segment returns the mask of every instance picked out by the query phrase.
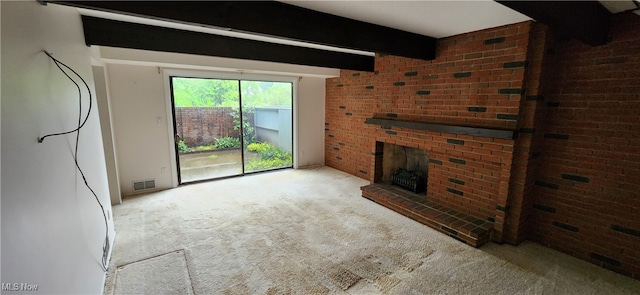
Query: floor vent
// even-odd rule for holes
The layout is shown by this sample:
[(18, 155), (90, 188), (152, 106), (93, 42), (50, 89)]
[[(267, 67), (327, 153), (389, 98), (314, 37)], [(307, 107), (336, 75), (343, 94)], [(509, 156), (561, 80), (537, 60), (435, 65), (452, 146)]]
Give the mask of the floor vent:
[(134, 181), (133, 184), (133, 191), (139, 191), (146, 190), (150, 189), (155, 188), (155, 179), (150, 179), (152, 180), (148, 180)]

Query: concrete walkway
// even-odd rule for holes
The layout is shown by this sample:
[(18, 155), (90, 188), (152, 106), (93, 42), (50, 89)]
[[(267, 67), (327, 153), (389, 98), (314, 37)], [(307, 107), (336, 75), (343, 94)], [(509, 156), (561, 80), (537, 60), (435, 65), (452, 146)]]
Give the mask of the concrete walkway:
[[(211, 179), (229, 176), (238, 175), (242, 173), (242, 158), (240, 149), (230, 149), (226, 150), (214, 151), (196, 153), (182, 154), (179, 156), (181, 177), (183, 183), (201, 180)], [(247, 162), (257, 157), (255, 153), (247, 152), (245, 156)]]

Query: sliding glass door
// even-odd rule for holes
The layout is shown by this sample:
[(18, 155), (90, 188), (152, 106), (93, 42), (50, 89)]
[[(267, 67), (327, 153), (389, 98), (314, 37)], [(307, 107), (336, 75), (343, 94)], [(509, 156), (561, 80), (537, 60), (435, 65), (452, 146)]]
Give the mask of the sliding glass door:
[(183, 77), (170, 77), (174, 123), (176, 155), (179, 183), (185, 183), (241, 175), (248, 173), (291, 167), (293, 163), (292, 142), (292, 83), (286, 82), (256, 81)]
[(241, 81), (241, 91), (243, 111), (243, 138), (245, 155), (244, 162), (245, 172), (252, 172), (291, 167), (293, 162), (292, 139), (292, 83), (280, 82), (250, 81)]

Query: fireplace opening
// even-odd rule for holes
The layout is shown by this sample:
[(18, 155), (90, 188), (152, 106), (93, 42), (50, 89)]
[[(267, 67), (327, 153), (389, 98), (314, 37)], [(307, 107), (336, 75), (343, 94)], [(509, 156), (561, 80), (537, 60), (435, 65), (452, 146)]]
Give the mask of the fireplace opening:
[[(373, 183), (362, 187), (362, 196), (378, 204), (423, 224), (465, 243), (475, 247), (481, 246), (489, 241), (494, 224), (483, 217), (476, 214), (471, 214), (469, 210), (459, 211), (447, 202), (442, 202), (441, 193), (442, 187), (428, 187), (429, 169), (430, 160), (437, 164), (430, 167), (432, 176), (440, 173), (447, 174), (447, 167), (437, 165), (438, 161), (432, 158), (429, 151), (395, 144), (376, 141), (373, 162), (374, 166)], [(406, 179), (415, 180), (417, 183), (404, 184)], [(454, 194), (455, 189), (445, 187), (446, 191)], [(426, 192), (431, 189), (433, 194), (429, 199)], [(452, 196), (457, 201), (464, 201), (462, 199)], [(418, 181), (425, 181), (423, 187)], [(436, 179), (430, 180), (436, 185)], [(399, 178), (394, 185), (394, 178)], [(454, 186), (455, 182), (446, 186)], [(492, 208), (497, 208), (494, 204)]]
[(382, 183), (394, 185), (402, 188), (417, 194), (426, 194), (429, 157), (428, 151), (389, 143), (384, 143), (383, 147), (382, 168), (382, 175), (380, 179)]
[(414, 193), (421, 193), (426, 192), (426, 176), (419, 172), (414, 171), (410, 171), (402, 168), (400, 168), (392, 175), (391, 184), (398, 186), (413, 192)]

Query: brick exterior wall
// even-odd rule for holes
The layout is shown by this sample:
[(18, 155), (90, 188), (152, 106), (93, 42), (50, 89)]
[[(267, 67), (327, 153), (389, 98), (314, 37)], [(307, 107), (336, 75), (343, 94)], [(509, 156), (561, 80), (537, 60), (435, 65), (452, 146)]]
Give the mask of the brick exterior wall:
[(206, 145), (214, 143), (216, 138), (231, 136), (232, 137), (238, 137), (239, 132), (233, 129), (233, 118), (230, 114), (234, 110), (230, 107), (176, 107), (175, 111), (176, 119), (176, 127), (178, 134), (185, 142), (189, 146)]
[[(556, 42), (550, 29), (540, 24), (527, 22), (455, 36), (438, 40), (436, 60), (428, 61), (392, 56), (376, 55), (375, 73), (342, 71), (340, 77), (326, 80), (325, 160), (327, 165), (374, 182), (380, 169), (374, 163), (381, 158), (381, 141), (427, 150), (430, 158), (427, 199), (494, 223), (492, 240), (514, 244), (529, 239), (635, 278), (640, 277), (640, 89), (640, 35), (632, 29), (640, 26), (640, 17), (624, 14), (614, 16), (610, 44), (593, 47), (574, 41)], [(519, 132), (516, 139), (498, 139), (366, 124), (366, 118), (375, 118), (513, 130)]]
[(544, 82), (544, 102), (547, 114), (537, 131), (542, 139), (539, 149), (540, 161), (536, 183), (532, 214), (530, 238), (535, 241), (629, 276), (640, 279), (640, 35), (637, 30), (640, 25), (640, 17), (631, 13), (614, 16), (609, 36), (612, 42), (602, 46), (592, 47), (576, 41), (557, 43), (548, 51)]

